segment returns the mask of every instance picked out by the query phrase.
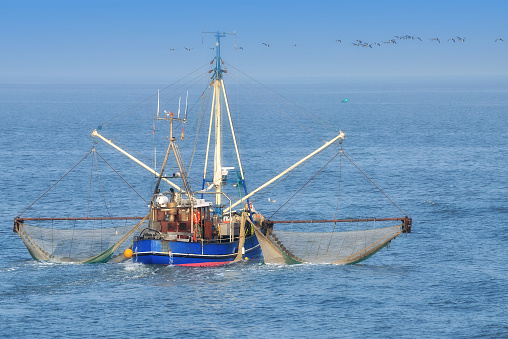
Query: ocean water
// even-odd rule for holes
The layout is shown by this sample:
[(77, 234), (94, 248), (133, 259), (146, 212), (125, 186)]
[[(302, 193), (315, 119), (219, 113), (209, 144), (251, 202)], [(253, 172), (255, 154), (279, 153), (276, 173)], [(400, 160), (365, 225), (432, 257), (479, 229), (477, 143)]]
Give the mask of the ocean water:
[[(315, 114), (316, 120), (280, 107), (281, 97), (273, 97), (274, 105), (254, 98), (242, 99), (248, 91), (234, 85), (229, 97), (232, 109), (246, 114), (234, 120), (241, 131), (239, 138), (249, 188), (253, 188), (335, 135), (339, 128), (347, 134), (343, 149), (406, 214), (413, 218), (413, 233), (396, 238), (389, 246), (362, 263), (348, 266), (318, 265), (275, 266), (252, 261), (212, 268), (151, 267), (129, 263), (86, 265), (40, 263), (32, 260), (20, 238), (12, 231), (13, 219), (86, 154), (93, 145), (90, 134), (96, 127), (156, 92), (159, 85), (49, 84), (0, 84), (1, 147), (0, 152), (1, 221), (0, 236), (3, 247), (0, 265), (0, 337), (149, 337), (153, 338), (184, 337), (228, 338), (233, 337), (360, 337), (508, 337), (508, 203), (508, 81), (471, 81), (366, 82), (314, 85), (271, 85), (283, 97)], [(31, 211), (42, 215), (57, 212), (83, 215), (85, 208), (77, 199), (88, 191), (89, 174), (76, 177), (59, 192), (56, 205), (35, 205)], [(377, 217), (400, 216), (399, 211), (389, 204), (385, 211), (368, 193), (362, 194), (343, 212), (360, 217), (370, 212)], [(155, 180), (135, 168), (121, 167), (122, 172), (142, 195), (149, 198)], [(123, 192), (115, 196), (119, 203), (116, 212), (143, 215), (147, 205)], [(329, 196), (310, 195), (299, 216), (303, 218), (327, 206)], [(130, 146), (148, 139), (148, 153), (152, 145), (152, 123), (149, 119), (139, 139), (117, 138)], [(279, 205), (267, 203), (267, 194), (257, 202), (257, 209), (272, 215)], [(288, 197), (289, 185), (268, 195), (279, 204)], [(336, 171), (324, 177), (332, 182), (317, 188), (318, 193), (337, 183)], [(192, 148), (192, 140), (181, 146), (185, 157)], [(105, 147), (97, 145), (105, 155), (115, 155)], [(203, 165), (193, 165), (198, 172)]]

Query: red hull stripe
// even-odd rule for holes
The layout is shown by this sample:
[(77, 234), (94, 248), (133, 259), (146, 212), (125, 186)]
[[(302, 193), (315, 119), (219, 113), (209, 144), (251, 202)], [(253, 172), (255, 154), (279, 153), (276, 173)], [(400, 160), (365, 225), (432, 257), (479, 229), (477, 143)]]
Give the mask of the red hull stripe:
[(197, 267), (206, 267), (217, 266), (227, 264), (233, 262), (231, 261), (222, 261), (220, 262), (211, 262), (197, 263), (179, 264), (174, 264), (174, 266), (178, 266)]

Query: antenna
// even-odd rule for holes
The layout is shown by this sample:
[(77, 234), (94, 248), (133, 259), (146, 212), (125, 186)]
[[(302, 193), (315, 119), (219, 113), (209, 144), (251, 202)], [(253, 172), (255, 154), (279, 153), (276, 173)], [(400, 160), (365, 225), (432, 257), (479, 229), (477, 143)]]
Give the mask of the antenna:
[(185, 114), (184, 121), (188, 120), (187, 119), (187, 115), (188, 101), (188, 92), (187, 90), (186, 99)]
[(159, 111), (160, 107), (159, 94), (159, 88), (158, 91), (158, 95), (157, 110), (157, 119), (159, 119)]
[(181, 97), (179, 97), (179, 103), (177, 117), (179, 120), (180, 113), (180, 109)]

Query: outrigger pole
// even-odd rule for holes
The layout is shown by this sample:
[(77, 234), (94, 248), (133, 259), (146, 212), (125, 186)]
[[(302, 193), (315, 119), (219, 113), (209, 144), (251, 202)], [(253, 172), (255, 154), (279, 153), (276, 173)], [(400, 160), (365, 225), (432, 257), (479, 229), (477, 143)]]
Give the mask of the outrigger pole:
[[(98, 130), (94, 130), (92, 134), (92, 137), (97, 137), (127, 157), (132, 160), (139, 165), (153, 174), (158, 177), (161, 175), (153, 169), (136, 158), (115, 144), (110, 140), (101, 135), (96, 131)], [(180, 187), (171, 181), (164, 177), (162, 177), (162, 181), (163, 180), (176, 189), (181, 192), (185, 191)]]
[[(276, 176), (254, 190), (241, 199), (231, 205), (231, 209), (232, 208), (245, 201), (250, 197), (259, 191), (271, 184), (275, 181), (294, 169), (303, 163), (319, 153), (333, 144), (338, 141), (340, 144), (344, 140), (345, 134), (341, 131), (339, 135), (327, 142), (322, 146), (316, 150), (294, 164)], [(223, 211), (226, 212), (228, 211), (228, 208)]]

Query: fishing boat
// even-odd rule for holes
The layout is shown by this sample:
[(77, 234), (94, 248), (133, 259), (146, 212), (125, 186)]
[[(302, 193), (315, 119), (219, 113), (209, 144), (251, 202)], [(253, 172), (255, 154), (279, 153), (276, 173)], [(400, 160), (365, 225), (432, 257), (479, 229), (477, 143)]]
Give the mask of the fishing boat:
[[(221, 41), (228, 33), (215, 32), (215, 56), (212, 62), (214, 66), (210, 71), (211, 107), (202, 181), (199, 190), (192, 189), (188, 171), (178, 145), (174, 130), (175, 124), (185, 124), (187, 120), (187, 104), (183, 115), (166, 112), (161, 115), (158, 100), (155, 121), (169, 124), (168, 143), (160, 171), (145, 164), (114, 142), (101, 134), (101, 127), (92, 132), (93, 139), (103, 142), (155, 175), (157, 179), (149, 204), (148, 214), (143, 217), (116, 217), (126, 220), (140, 220), (133, 225), (117, 226), (107, 229), (51, 229), (29, 224), (43, 221), (72, 220), (89, 221), (95, 218), (27, 218), (20, 215), (15, 218), (14, 231), (19, 234), (34, 259), (46, 261), (88, 263), (131, 260), (135, 263), (186, 266), (216, 266), (240, 261), (258, 259), (266, 263), (287, 264), (312, 262), (317, 263), (349, 264), (361, 261), (378, 251), (400, 234), (410, 232), (412, 220), (404, 213), (401, 217), (386, 218), (297, 220), (269, 220), (255, 209), (250, 198), (331, 146), (341, 146), (345, 136), (341, 131), (333, 138), (254, 190), (248, 190), (223, 77), (225, 71), (221, 54)], [(276, 225), (323, 224), (354, 223), (371, 222), (397, 222), (394, 226), (368, 230), (350, 229), (344, 232), (329, 231), (305, 233), (299, 227), (289, 230), (279, 229)], [(226, 166), (223, 162), (224, 125), (229, 125), (229, 135), (236, 158), (236, 166)], [(224, 189), (229, 183), (241, 192), (240, 196), (235, 202)], [(168, 174), (167, 166), (171, 161), (178, 170)], [(208, 161), (213, 158), (213, 170), (208, 171)], [(115, 217), (102, 217), (96, 219), (112, 221)], [(336, 155), (346, 156), (341, 147)], [(90, 153), (97, 153), (94, 147)]]

